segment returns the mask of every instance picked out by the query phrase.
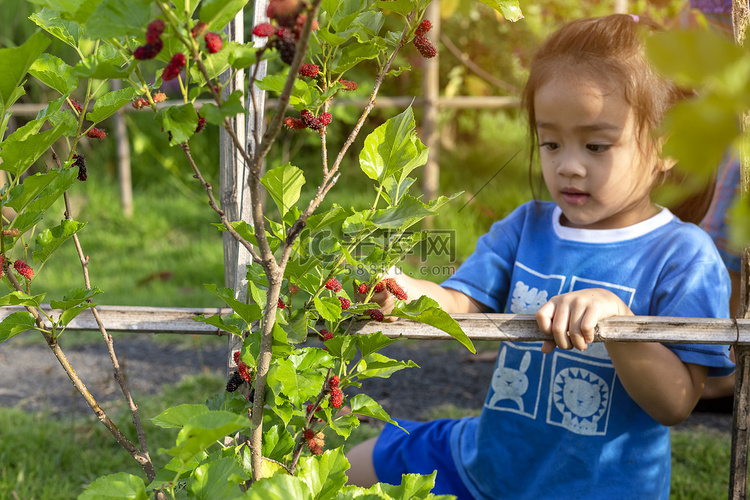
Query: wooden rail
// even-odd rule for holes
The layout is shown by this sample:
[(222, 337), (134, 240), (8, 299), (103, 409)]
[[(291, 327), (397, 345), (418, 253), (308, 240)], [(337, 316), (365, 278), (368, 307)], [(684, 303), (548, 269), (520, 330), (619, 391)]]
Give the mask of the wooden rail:
[[(723, 319), (630, 316), (609, 318), (600, 322), (595, 341), (696, 343), (701, 344), (750, 345), (750, 319)], [(231, 314), (230, 308), (169, 308), (153, 307), (97, 306), (97, 310), (106, 328), (109, 333), (119, 332), (226, 335), (215, 327), (193, 319), (200, 315)], [(470, 339), (477, 341), (535, 341), (549, 339), (539, 331), (533, 315), (501, 314), (458, 314), (453, 316)], [(412, 321), (401, 319), (395, 322), (360, 321), (351, 330), (358, 333), (368, 333), (379, 331), (392, 338), (400, 337), (414, 339), (452, 339), (448, 334), (436, 328)], [(92, 311), (86, 310), (68, 324), (68, 331), (83, 331), (98, 330)], [(12, 313), (22, 310), (22, 306), (6, 306), (0, 308), (0, 321)], [(61, 311), (42, 306), (43, 310), (53, 318), (58, 317)]]

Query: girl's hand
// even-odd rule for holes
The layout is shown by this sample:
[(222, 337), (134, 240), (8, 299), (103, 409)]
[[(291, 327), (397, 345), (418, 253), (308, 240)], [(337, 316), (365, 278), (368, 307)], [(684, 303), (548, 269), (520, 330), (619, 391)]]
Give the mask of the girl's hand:
[(545, 333), (553, 336), (554, 340), (545, 341), (542, 347), (542, 352), (549, 353), (556, 347), (568, 350), (576, 348), (582, 351), (586, 350), (588, 344), (594, 340), (595, 328), (599, 321), (609, 317), (621, 315), (632, 315), (632, 313), (620, 298), (610, 291), (602, 289), (586, 289), (555, 296), (543, 305), (536, 313), (536, 317), (540, 330)]
[[(406, 293), (406, 287), (402, 279), (403, 275), (402, 271), (394, 266), (388, 270), (381, 280), (382, 286), (382, 290), (373, 292), (370, 301), (378, 304), (381, 312), (385, 315), (389, 314), (395, 308), (395, 296), (385, 288), (384, 284), (387, 279), (394, 280), (398, 287)], [(364, 302), (368, 293), (360, 293), (355, 286), (353, 295), (356, 302)], [(395, 318), (386, 318), (386, 321), (395, 321)]]

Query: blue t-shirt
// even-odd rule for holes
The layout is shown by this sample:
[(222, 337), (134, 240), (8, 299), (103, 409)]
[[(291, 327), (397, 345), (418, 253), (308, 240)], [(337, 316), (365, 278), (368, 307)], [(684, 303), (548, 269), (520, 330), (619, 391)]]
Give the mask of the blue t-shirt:
[[(632, 400), (620, 382), (603, 343), (592, 343), (586, 351), (556, 349), (550, 354), (541, 353), (541, 342), (503, 342), (481, 416), (459, 420), (451, 432), (452, 455), (465, 485), (477, 499), (535, 499), (668, 498), (670, 482), (670, 430), (653, 419)], [(529, 202), (498, 223), (479, 239), (475, 251), (442, 286), (461, 291), (495, 312), (531, 314), (554, 295), (587, 288), (603, 288), (614, 292), (637, 315), (728, 318), (729, 276), (710, 238), (696, 226), (682, 222), (665, 209), (652, 218), (629, 227), (610, 230), (587, 230), (560, 226), (560, 208), (549, 202)], [(724, 345), (667, 344), (685, 362), (708, 366), (710, 375), (725, 375), (734, 369)]]

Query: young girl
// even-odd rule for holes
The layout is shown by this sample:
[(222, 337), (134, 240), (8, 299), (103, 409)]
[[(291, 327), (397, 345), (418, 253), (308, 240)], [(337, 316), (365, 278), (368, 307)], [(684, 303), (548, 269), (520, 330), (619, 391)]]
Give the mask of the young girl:
[[(729, 284), (726, 269), (709, 237), (694, 225), (684, 223), (650, 200), (650, 191), (673, 165), (660, 157), (661, 139), (652, 135), (667, 109), (683, 94), (649, 67), (641, 40), (652, 28), (646, 21), (626, 14), (573, 21), (548, 38), (535, 56), (523, 97), (532, 136), (538, 148), (543, 177), (553, 201), (525, 203), (478, 240), (476, 250), (449, 280), (439, 285), (401, 275), (396, 277), (412, 299), (424, 294), (434, 298), (450, 313), (488, 312), (535, 313), (539, 328), (551, 338), (543, 343), (502, 342), (482, 414), (478, 417), (420, 422), (399, 422), (409, 433), (388, 425), (379, 437), (362, 443), (350, 451), (350, 483), (366, 486), (381, 481), (400, 485), (402, 473), (437, 473), (434, 494), (455, 494), (459, 499), (668, 498), (670, 482), (670, 426), (685, 420), (700, 397), (707, 375), (725, 375), (733, 369), (725, 346), (622, 342), (592, 343), (596, 322), (612, 316), (637, 315), (728, 317)], [(388, 311), (387, 295), (375, 297)]]

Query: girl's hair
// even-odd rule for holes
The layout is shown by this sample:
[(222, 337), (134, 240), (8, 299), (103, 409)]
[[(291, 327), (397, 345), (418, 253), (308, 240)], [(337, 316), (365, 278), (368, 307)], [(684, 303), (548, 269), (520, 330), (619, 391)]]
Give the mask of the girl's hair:
[(660, 124), (666, 111), (689, 94), (673, 82), (659, 75), (650, 64), (646, 56), (643, 41), (645, 35), (660, 29), (657, 24), (647, 19), (625, 14), (614, 14), (605, 17), (580, 19), (568, 23), (545, 40), (532, 61), (529, 76), (522, 95), (522, 106), (527, 112), (530, 136), (532, 140), (530, 146), (532, 163), (538, 141), (534, 103), (534, 97), (538, 89), (556, 75), (565, 72), (581, 77), (594, 79), (614, 91), (619, 91), (626, 101), (633, 109), (637, 135), (644, 153), (653, 154), (654, 161), (660, 161), (661, 141), (651, 135)]

